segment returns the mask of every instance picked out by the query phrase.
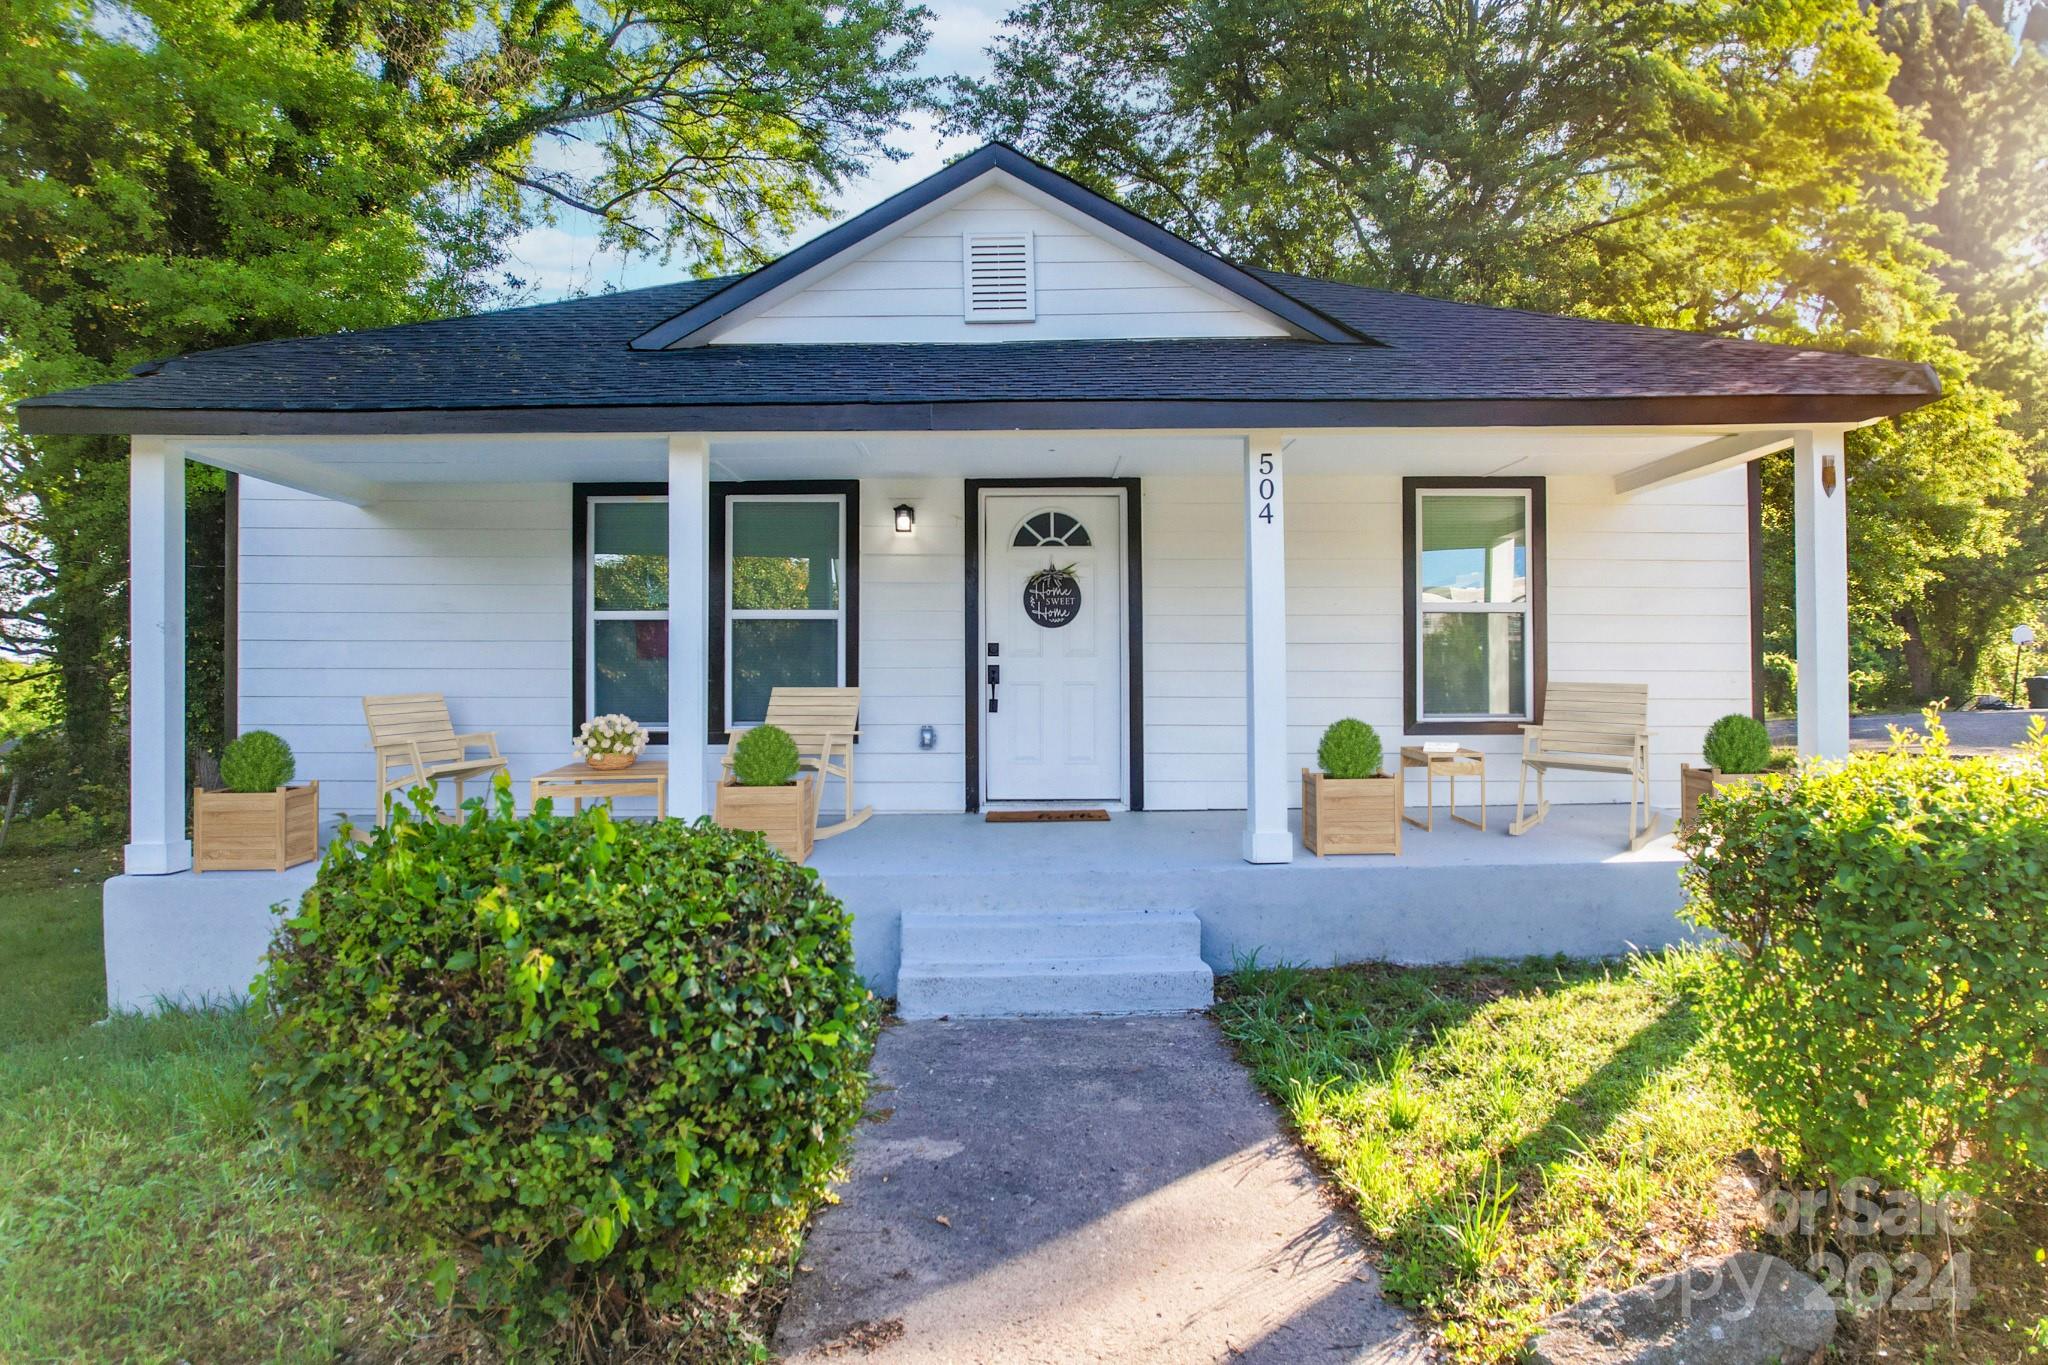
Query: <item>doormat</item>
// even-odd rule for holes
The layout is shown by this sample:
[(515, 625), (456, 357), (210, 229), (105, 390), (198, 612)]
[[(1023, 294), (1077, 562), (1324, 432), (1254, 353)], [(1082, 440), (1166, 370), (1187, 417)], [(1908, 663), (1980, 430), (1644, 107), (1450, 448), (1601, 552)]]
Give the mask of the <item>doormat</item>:
[(1085, 809), (992, 810), (985, 813), (985, 823), (1024, 823), (1093, 822), (1107, 821), (1111, 818), (1106, 810), (1097, 808)]

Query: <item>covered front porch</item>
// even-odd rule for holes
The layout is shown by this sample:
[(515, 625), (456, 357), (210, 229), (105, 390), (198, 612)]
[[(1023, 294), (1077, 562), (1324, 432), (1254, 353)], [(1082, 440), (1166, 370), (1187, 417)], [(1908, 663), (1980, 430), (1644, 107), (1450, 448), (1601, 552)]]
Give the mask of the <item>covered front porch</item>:
[[(658, 613), (659, 671), (649, 671), (674, 816), (707, 811), (733, 693), (732, 633), (720, 630), (724, 490), (847, 488), (842, 562), (866, 583), (840, 600), (839, 682), (862, 685), (861, 793), (884, 812), (973, 811), (983, 802), (995, 705), (993, 638), (977, 625), (977, 486), (1117, 487), (1127, 509), (1123, 702), (1104, 714), (1102, 749), (1123, 762), (1109, 807), (1242, 811), (1231, 846), (1245, 862), (1284, 863), (1298, 856), (1287, 814), (1322, 727), (1347, 714), (1377, 725), (1388, 747), (1451, 733), (1487, 751), (1496, 798), (1516, 776), (1517, 721), (1539, 712), (1544, 680), (1644, 682), (1650, 689), (1651, 766), (1660, 804), (1674, 804), (1677, 763), (1697, 760), (1699, 735), (1716, 715), (1751, 707), (1752, 549), (1742, 499), (1742, 465), (1789, 445), (1798, 464), (1800, 748), (1821, 755), (1847, 752), (1846, 546), (1841, 427), (1685, 428), (1442, 428), (1275, 431), (741, 433), (519, 437), (137, 437), (132, 450), (134, 609), (132, 875), (167, 876), (187, 869), (182, 476), (187, 458), (234, 470), (244, 482), (236, 729), (277, 728), (301, 753), (329, 808), (372, 814), (361, 697), (380, 692), (445, 692), (459, 730), (501, 732), (516, 785), (562, 761), (578, 720), (606, 708), (586, 636), (595, 619), (582, 537), (591, 487), (646, 500), (678, 589)], [(1416, 723), (1417, 628), (1409, 485), (1530, 486), (1528, 686), (1503, 720)], [(1617, 801), (1623, 792), (1594, 780), (1566, 792), (1564, 800)], [(1549, 486), (1548, 570), (1542, 568), (1541, 488)]]
[[(1553, 789), (1549, 822), (1509, 838), (1521, 738), (1511, 717), (1470, 736), (1486, 754), (1492, 812), (1486, 833), (1447, 822), (1440, 789), (1434, 833), (1409, 828), (1400, 857), (1315, 859), (1302, 848), (1296, 801), (1323, 726), (1351, 714), (1379, 726), (1391, 770), (1399, 745), (1445, 734), (1404, 715), (1403, 614), (1414, 609), (1413, 550), (1402, 543), (1412, 484), (1492, 485), (1504, 469), (1549, 501), (1546, 571), (1539, 511), (1526, 530), (1539, 636), (1527, 702), (1540, 707), (1541, 678), (1647, 682), (1654, 803), (1670, 831), (1679, 761), (1697, 761), (1699, 734), (1716, 715), (1750, 706), (1751, 601), (1743, 465), (1789, 446), (1799, 469), (1800, 748), (1815, 755), (1847, 752), (1846, 559), (1841, 426), (1761, 430), (1697, 427), (1568, 430), (1500, 427), (1322, 431), (763, 433), (352, 438), (138, 437), (133, 444), (133, 836), (106, 900), (110, 999), (121, 1009), (244, 991), (281, 903), (295, 899), (314, 872), (192, 874), (187, 828), (182, 481), (187, 458), (234, 470), (244, 481), (238, 726), (285, 732), (332, 815), (373, 816), (363, 695), (442, 691), (459, 731), (498, 731), (521, 797), (531, 776), (563, 762), (577, 722), (603, 708), (586, 692), (583, 518), (591, 485), (661, 505), (654, 534), (674, 574), (659, 639), (670, 817), (708, 814), (722, 746), (719, 667), (730, 638), (714, 625), (729, 490), (811, 487), (836, 478), (848, 490), (840, 556), (865, 579), (839, 619), (861, 666), (860, 798), (880, 812), (863, 827), (819, 844), (813, 864), (854, 913), (859, 966), (880, 993), (894, 992), (905, 911), (1159, 911), (1199, 918), (1201, 961), (1222, 972), (1247, 955), (1306, 963), (1623, 952), (1680, 937), (1678, 857), (1667, 837), (1628, 853), (1619, 785), (1606, 777)], [(1104, 823), (984, 824), (975, 779), (996, 705), (975, 620), (976, 487), (1023, 484), (1119, 491), (1127, 512), (1128, 699), (1119, 716), (1125, 785)], [(1404, 778), (1410, 808), (1424, 804), (1421, 774)]]

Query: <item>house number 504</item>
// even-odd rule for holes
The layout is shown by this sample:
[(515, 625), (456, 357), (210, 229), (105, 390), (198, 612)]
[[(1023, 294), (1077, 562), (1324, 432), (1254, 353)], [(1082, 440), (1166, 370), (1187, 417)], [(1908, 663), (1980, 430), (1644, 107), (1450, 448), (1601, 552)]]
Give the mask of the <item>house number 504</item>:
[(1270, 454), (1261, 454), (1259, 458), (1259, 479), (1256, 491), (1260, 505), (1256, 517), (1270, 525), (1274, 520), (1273, 500), (1276, 490), (1274, 476), (1274, 457)]

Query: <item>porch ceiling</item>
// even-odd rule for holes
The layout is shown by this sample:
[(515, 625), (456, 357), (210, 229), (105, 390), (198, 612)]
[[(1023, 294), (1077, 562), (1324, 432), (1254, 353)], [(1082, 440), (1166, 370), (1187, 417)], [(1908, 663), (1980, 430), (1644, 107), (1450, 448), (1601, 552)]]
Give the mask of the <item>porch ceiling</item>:
[[(987, 433), (751, 434), (711, 437), (712, 474), (724, 480), (879, 477), (1139, 477), (1194, 473), (1224, 475), (1240, 472), (1245, 440), (1241, 433), (1193, 430), (1182, 433)], [(636, 435), (465, 436), (352, 438), (170, 438), (193, 460), (348, 501), (373, 502), (386, 485), (569, 482), (664, 482), (668, 475), (666, 434)], [(1497, 427), (1317, 431), (1289, 439), (1290, 472), (1302, 474), (1599, 476), (1615, 478), (1705, 471), (1711, 460), (1689, 469), (1688, 452), (1705, 452), (1725, 463), (1770, 448), (1779, 434), (1706, 427), (1645, 429)]]

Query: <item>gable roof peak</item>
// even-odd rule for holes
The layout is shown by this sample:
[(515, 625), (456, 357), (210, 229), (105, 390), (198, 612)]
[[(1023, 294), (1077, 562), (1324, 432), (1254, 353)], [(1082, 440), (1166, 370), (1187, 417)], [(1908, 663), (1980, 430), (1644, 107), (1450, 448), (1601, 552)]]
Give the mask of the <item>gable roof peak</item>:
[(634, 350), (660, 350), (701, 343), (700, 332), (734, 312), (797, 281), (914, 214), (994, 173), (1004, 174), (1269, 315), (1300, 336), (1329, 343), (1380, 345), (1377, 339), (1278, 288), (1250, 270), (1194, 244), (1005, 143), (993, 139), (878, 204), (843, 221), (759, 269), (741, 277), (631, 341)]

